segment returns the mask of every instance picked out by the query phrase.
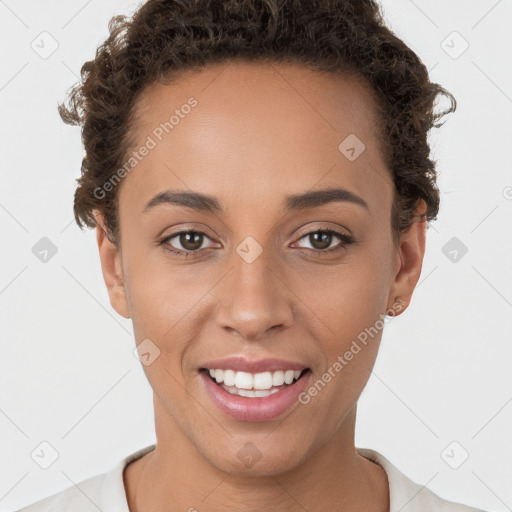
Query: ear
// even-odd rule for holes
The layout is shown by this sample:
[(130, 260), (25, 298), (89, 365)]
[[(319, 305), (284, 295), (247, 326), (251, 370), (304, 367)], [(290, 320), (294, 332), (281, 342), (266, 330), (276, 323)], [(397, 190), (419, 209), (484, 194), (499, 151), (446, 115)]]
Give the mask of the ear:
[(393, 316), (397, 316), (405, 311), (408, 306), (417, 283), (421, 274), (422, 267), (426, 244), (426, 204), (422, 199), (415, 213), (415, 218), (413, 224), (406, 230), (400, 233), (400, 238), (399, 245), (396, 256), (395, 276), (391, 286), (388, 301), (388, 309), (394, 312)]
[(120, 252), (115, 244), (108, 238), (103, 215), (99, 212), (95, 212), (96, 224), (96, 236), (104, 281), (106, 285), (112, 307), (122, 316), (126, 318), (131, 318), (129, 310), (123, 272), (121, 262)]

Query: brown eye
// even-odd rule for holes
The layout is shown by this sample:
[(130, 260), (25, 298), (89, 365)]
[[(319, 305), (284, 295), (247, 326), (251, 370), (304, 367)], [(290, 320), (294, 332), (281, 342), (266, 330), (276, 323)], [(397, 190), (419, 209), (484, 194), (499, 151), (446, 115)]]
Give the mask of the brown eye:
[(170, 235), (161, 240), (160, 244), (166, 247), (170, 251), (180, 255), (186, 256), (201, 253), (209, 247), (203, 248), (202, 246), (205, 238), (209, 238), (205, 233), (193, 230), (188, 230), (186, 231), (181, 231)]
[(203, 240), (203, 234), (197, 232), (193, 232), (186, 232), (180, 233), (177, 237), (179, 242), (185, 250), (189, 250), (193, 251), (198, 249), (201, 247)]
[(323, 231), (318, 231), (308, 235), (310, 239), (314, 248), (320, 250), (329, 248), (331, 244), (333, 238), (333, 234)]
[[(321, 252), (329, 252), (343, 249), (348, 244), (352, 243), (352, 238), (348, 235), (329, 228), (322, 229), (318, 229), (305, 234), (299, 240), (307, 239), (312, 247), (304, 247), (314, 251)], [(337, 239), (343, 242), (331, 247), (332, 242)]]

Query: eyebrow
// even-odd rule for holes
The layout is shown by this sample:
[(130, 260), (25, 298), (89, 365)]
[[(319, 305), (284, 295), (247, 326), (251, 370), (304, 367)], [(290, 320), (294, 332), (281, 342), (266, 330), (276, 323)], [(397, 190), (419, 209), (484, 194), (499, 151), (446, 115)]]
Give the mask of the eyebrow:
[[(346, 202), (358, 205), (369, 210), (366, 201), (354, 193), (342, 188), (330, 188), (326, 189), (310, 191), (305, 193), (287, 196), (284, 202), (284, 208), (286, 212), (298, 211), (322, 206), (334, 202)], [(165, 190), (154, 196), (145, 206), (143, 211), (146, 212), (161, 204), (172, 204), (187, 207), (205, 213), (221, 213), (224, 211), (216, 197), (211, 196), (196, 192), (190, 192), (175, 190)]]

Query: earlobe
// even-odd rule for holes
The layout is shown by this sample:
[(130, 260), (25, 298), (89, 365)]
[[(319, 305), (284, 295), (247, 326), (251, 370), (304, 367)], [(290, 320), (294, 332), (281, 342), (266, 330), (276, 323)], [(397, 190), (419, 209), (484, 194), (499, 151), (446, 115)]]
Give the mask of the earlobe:
[(418, 281), (421, 274), (422, 267), (426, 244), (426, 218), (423, 214), (426, 206), (423, 200), (421, 202), (421, 212), (417, 214), (412, 225), (400, 234), (400, 239), (397, 257), (400, 261), (399, 268), (394, 277), (389, 295), (388, 304), (388, 309), (394, 312), (393, 316), (397, 316), (407, 309)]
[(120, 253), (117, 246), (108, 238), (103, 216), (98, 212), (95, 213), (96, 221), (96, 236), (104, 281), (106, 285), (112, 307), (122, 316), (126, 318), (131, 318), (129, 310)]

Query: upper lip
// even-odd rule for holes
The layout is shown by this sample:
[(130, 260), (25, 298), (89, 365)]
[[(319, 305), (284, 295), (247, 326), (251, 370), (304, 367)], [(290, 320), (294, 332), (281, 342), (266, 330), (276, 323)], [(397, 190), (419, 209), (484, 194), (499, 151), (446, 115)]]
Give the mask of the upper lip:
[(250, 373), (258, 373), (268, 371), (304, 370), (308, 366), (299, 362), (289, 361), (273, 358), (269, 358), (257, 360), (249, 360), (242, 356), (233, 356), (228, 358), (212, 360), (206, 362), (199, 367), (202, 369), (231, 369), (235, 371), (242, 371)]

